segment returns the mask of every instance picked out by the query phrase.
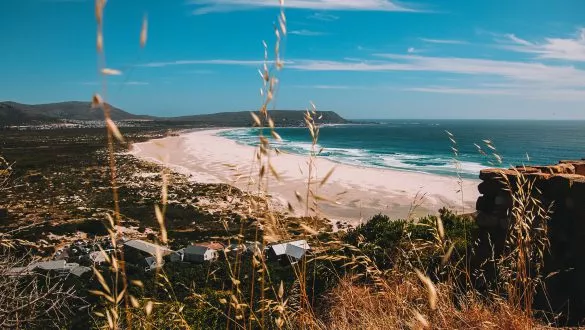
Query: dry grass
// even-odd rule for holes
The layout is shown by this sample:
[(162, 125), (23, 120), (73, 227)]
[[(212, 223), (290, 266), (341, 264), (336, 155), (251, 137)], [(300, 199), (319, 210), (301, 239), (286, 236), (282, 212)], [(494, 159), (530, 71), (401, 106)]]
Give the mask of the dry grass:
[(35, 274), (25, 277), (15, 276), (11, 273), (14, 267), (26, 265), (31, 262), (29, 256), (16, 258), (10, 249), (5, 246), (0, 248), (0, 328), (5, 329), (36, 328), (46, 328), (50, 327), (59, 328), (61, 324), (66, 322), (76, 311), (72, 306), (79, 305), (81, 299), (77, 296), (74, 288), (66, 284), (63, 276)]
[[(270, 280), (269, 268), (265, 256), (259, 251), (252, 256), (254, 269), (248, 295), (243, 294), (242, 281), (242, 257), (239, 253), (227, 266), (231, 284), (229, 298), (220, 300), (221, 306), (214, 306), (202, 296), (195, 296), (199, 303), (211, 306), (227, 319), (226, 329), (287, 328), (326, 329), (465, 328), (479, 329), (490, 328), (521, 329), (535, 327), (530, 306), (537, 279), (531, 270), (539, 263), (535, 258), (547, 245), (542, 243), (545, 236), (534, 237), (526, 228), (546, 223), (546, 215), (539, 210), (545, 210), (532, 199), (532, 188), (523, 184), (519, 194), (514, 200), (514, 218), (507, 252), (502, 256), (497, 256), (500, 276), (497, 288), (505, 288), (506, 293), (482, 294), (457, 281), (463, 273), (466, 285), (470, 283), (471, 271), (466, 265), (461, 267), (460, 260), (450, 263), (454, 245), (446, 237), (440, 220), (433, 229), (435, 238), (432, 242), (412, 242), (413, 250), (404, 252), (404, 260), (396, 260), (397, 267), (389, 271), (382, 271), (357, 249), (352, 247), (353, 255), (347, 258), (346, 268), (352, 268), (353, 277), (344, 277), (327, 296), (325, 309), (315, 311), (315, 297), (310, 297), (309, 288), (315, 283), (315, 274), (308, 273), (308, 262), (306, 258), (291, 267), (296, 281), (290, 290), (285, 290), (282, 282), (274, 283)], [(271, 139), (281, 140), (270, 114), (278, 89), (278, 73), (284, 66), (282, 51), (286, 34), (286, 18), (281, 0), (281, 10), (275, 28), (274, 60), (269, 59), (268, 45), (264, 43), (265, 63), (260, 71), (263, 101), (257, 113), (252, 113), (252, 119), (259, 128), (259, 141), (249, 179), (249, 194), (254, 196), (251, 213), (261, 215), (255, 223), (255, 240), (264, 244), (290, 237), (283, 216), (272, 207), (269, 190), (271, 180), (279, 180), (278, 169), (273, 166), (271, 158), (280, 151), (271, 145)], [(149, 298), (139, 299), (129, 294), (130, 287), (141, 287), (142, 283), (127, 281), (124, 265), (124, 255), (119, 252), (106, 258), (113, 278), (107, 278), (96, 269), (95, 276), (101, 285), (101, 290), (92, 292), (107, 301), (104, 309), (93, 313), (103, 318), (98, 322), (108, 328), (157, 328), (169, 321), (177, 328), (191, 328), (183, 315), (183, 303), (176, 298), (166, 274), (157, 271), (154, 275), (161, 292), (168, 294), (169, 302), (162, 316), (156, 313), (161, 307), (159, 302)], [(106, 101), (108, 76), (122, 74), (118, 70), (107, 68), (104, 54), (103, 19), (106, 0), (96, 0), (98, 69), (103, 79), (102, 93), (93, 96), (93, 104), (103, 110), (106, 122), (114, 214), (108, 218), (108, 229), (113, 245), (121, 236), (116, 229), (120, 222), (119, 200), (116, 182), (116, 165), (114, 159), (114, 144), (125, 140), (110, 116), (110, 111)], [(315, 161), (321, 152), (316, 148), (319, 136), (318, 112), (312, 104), (305, 114), (305, 122), (312, 139), (312, 148), (308, 158), (307, 188), (305, 192), (296, 192), (297, 202), (304, 209), (307, 221), (300, 226), (321, 251), (329, 251), (326, 242), (321, 243), (314, 238), (319, 232), (315, 229), (319, 216), (319, 203), (335, 202), (317, 192), (333, 174), (332, 169), (319, 179)], [(443, 256), (443, 269), (448, 274), (446, 282), (433, 283), (427, 275), (429, 269), (422, 261), (422, 252), (432, 249)], [(158, 241), (163, 244), (167, 243), (165, 216), (168, 183), (164, 172), (160, 203), (153, 208), (160, 227)], [(146, 45), (148, 24), (145, 16), (139, 38), (141, 47)], [(447, 132), (451, 141), (456, 167), (459, 163), (455, 137)], [(340, 261), (337, 256), (324, 254), (313, 260)], [(240, 234), (231, 243), (243, 244), (244, 228), (242, 223)], [(484, 141), (487, 147), (492, 150), (494, 159), (502, 163), (490, 141)], [(260, 286), (260, 296), (254, 296), (256, 286)], [(294, 208), (291, 200), (288, 208)]]
[(349, 330), (354, 329), (402, 329), (406, 328), (425, 329), (524, 329), (534, 328), (537, 324), (520, 310), (515, 309), (502, 300), (486, 303), (469, 296), (454, 295), (455, 289), (446, 284), (436, 285), (437, 297), (436, 309), (432, 309), (428, 302), (428, 289), (420, 282), (415, 274), (396, 271), (384, 283), (384, 289), (377, 289), (361, 284), (357, 284), (346, 278), (330, 293), (325, 320), (327, 329)]

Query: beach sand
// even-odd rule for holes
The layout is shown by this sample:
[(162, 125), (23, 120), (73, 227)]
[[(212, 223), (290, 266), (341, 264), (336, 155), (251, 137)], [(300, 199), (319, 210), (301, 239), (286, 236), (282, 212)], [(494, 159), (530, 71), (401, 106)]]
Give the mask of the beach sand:
[[(462, 179), (462, 192), (457, 178), (424, 173), (364, 167), (336, 163), (324, 158), (316, 159), (318, 178), (323, 178), (331, 168), (336, 167), (326, 184), (321, 187), (317, 184), (319, 194), (337, 202), (319, 202), (320, 214), (333, 222), (342, 221), (356, 225), (379, 213), (387, 214), (392, 218), (403, 218), (437, 213), (438, 209), (444, 206), (459, 212), (473, 212), (478, 195), (477, 186), (480, 180)], [(201, 130), (170, 137), (134, 144), (131, 153), (141, 159), (165, 164), (175, 170), (191, 176), (192, 181), (204, 183), (228, 183), (246, 191), (254, 191), (255, 187), (250, 187), (248, 177), (258, 178), (257, 164), (254, 165), (255, 147), (238, 144), (234, 141), (215, 135), (222, 130), (214, 130)], [(293, 206), (297, 215), (305, 215), (305, 206), (296, 201), (295, 190), (305, 197), (307, 189), (308, 165), (308, 156), (284, 153), (271, 155), (271, 161), (281, 178), (279, 183), (271, 176), (268, 185), (268, 189), (273, 198), (284, 207), (289, 201)], [(236, 176), (244, 176), (237, 181)]]

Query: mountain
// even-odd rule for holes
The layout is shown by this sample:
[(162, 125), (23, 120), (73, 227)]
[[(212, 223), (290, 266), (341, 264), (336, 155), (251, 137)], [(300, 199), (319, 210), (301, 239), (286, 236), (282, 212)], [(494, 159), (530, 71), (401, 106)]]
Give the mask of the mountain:
[(56, 121), (55, 119), (45, 116), (31, 113), (22, 110), (22, 108), (18, 106), (18, 104), (11, 102), (2, 102), (0, 105), (0, 123), (4, 125), (16, 125), (28, 123), (43, 122), (47, 122)]
[[(242, 111), (238, 112), (224, 112), (220, 113), (186, 116), (166, 118), (157, 120), (163, 120), (177, 122), (187, 122), (197, 124), (216, 126), (234, 126), (232, 127), (252, 126), (253, 120), (249, 111)], [(269, 112), (276, 126), (305, 126), (304, 117), (305, 111), (291, 110), (270, 110)], [(319, 112), (319, 116), (321, 116), (320, 123), (333, 124), (339, 124), (348, 123), (348, 121), (332, 111)]]
[[(62, 120), (79, 120), (83, 121), (94, 120), (104, 120), (102, 109), (91, 109), (91, 103), (74, 101), (46, 104), (30, 105), (7, 101), (8, 102), (0, 102), (0, 125), (10, 125), (44, 123), (56, 122)], [(253, 121), (249, 111), (235, 112), (228, 112), (176, 117), (158, 117), (132, 114), (110, 105), (112, 119), (117, 121), (126, 120), (148, 120), (157, 123), (175, 125), (245, 127), (252, 126)], [(271, 110), (270, 113), (276, 126), (304, 126), (304, 111), (288, 110)], [(340, 124), (349, 122), (333, 111), (319, 112), (319, 123), (328, 124)]]
[[(77, 101), (46, 104), (30, 105), (13, 102), (0, 102), (0, 123), (26, 123), (38, 121), (48, 122), (65, 119), (72, 120), (103, 120), (104, 116), (101, 109), (91, 109), (91, 102), (81, 102)], [(111, 116), (113, 120), (129, 120), (152, 119), (149, 116), (135, 115), (112, 106), (110, 106)]]

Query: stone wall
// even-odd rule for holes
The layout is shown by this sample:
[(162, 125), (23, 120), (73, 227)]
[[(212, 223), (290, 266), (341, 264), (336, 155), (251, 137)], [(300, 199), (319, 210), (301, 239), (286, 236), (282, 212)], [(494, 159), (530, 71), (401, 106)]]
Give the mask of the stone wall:
[(526, 188), (529, 182), (534, 185), (529, 194), (545, 208), (550, 208), (548, 223), (548, 236), (550, 247), (544, 258), (544, 275), (552, 275), (546, 279), (547, 300), (542, 293), (537, 297), (536, 308), (550, 310), (549, 304), (555, 312), (563, 312), (563, 318), (572, 323), (577, 322), (585, 317), (585, 159), (574, 161), (560, 161), (558, 165), (521, 167), (506, 169), (487, 169), (481, 171), (478, 189), (481, 194), (476, 203), (477, 214), (476, 221), (481, 230), (472, 262), (472, 266), (488, 273), (493, 272), (494, 265), (487, 262), (494, 254), (496, 258), (503, 253), (512, 218), (513, 194), (519, 195), (520, 186)]

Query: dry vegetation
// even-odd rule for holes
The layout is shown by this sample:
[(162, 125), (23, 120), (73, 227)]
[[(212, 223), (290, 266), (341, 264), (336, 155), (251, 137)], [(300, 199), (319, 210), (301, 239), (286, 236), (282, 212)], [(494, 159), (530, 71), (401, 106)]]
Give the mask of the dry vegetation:
[[(478, 329), (521, 329), (537, 327), (542, 324), (534, 318), (531, 308), (533, 296), (540, 282), (538, 271), (543, 252), (547, 248), (546, 231), (547, 209), (531, 197), (533, 188), (528, 180), (520, 182), (520, 194), (514, 195), (513, 222), (504, 255), (492, 257), (497, 276), (485, 279), (483, 289), (475, 289), (473, 285), (478, 276), (469, 269), (467, 260), (470, 244), (456, 250), (456, 239), (448, 237), (440, 217), (433, 223), (412, 224), (429, 235), (426, 240), (415, 239), (408, 232), (392, 254), (392, 267), (381, 269), (362, 249), (364, 243), (350, 246), (340, 240), (342, 234), (320, 240), (323, 233), (319, 228), (319, 204), (336, 202), (318, 194), (318, 188), (327, 183), (332, 171), (319, 176), (313, 160), (321, 153), (315, 149), (319, 137), (318, 112), (313, 104), (306, 114), (306, 124), (313, 141), (313, 148), (307, 160), (308, 175), (306, 191), (296, 193), (298, 200), (289, 202), (289, 208), (302, 207), (307, 215), (298, 226), (315, 247), (316, 256), (291, 266), (292, 284), (272, 281), (271, 268), (260, 250), (251, 257), (251, 271), (245, 271), (245, 262), (240, 255), (228, 262), (224, 280), (230, 283), (218, 297), (193, 291), (187, 297), (179, 298), (173, 290), (171, 275), (162, 270), (153, 275), (156, 290), (152, 296), (138, 295), (145, 285), (142, 281), (129, 279), (123, 254), (106, 255), (109, 271), (94, 269), (99, 288), (91, 292), (101, 300), (92, 310), (98, 327), (114, 328), (195, 328), (203, 326), (191, 323), (185, 307), (190, 306), (221, 315), (224, 319), (221, 326), (230, 329), (282, 328), (287, 329), (393, 329), (397, 328)], [(264, 244), (292, 237), (285, 218), (272, 207), (267, 189), (269, 180), (279, 180), (278, 169), (273, 167), (271, 160), (279, 151), (271, 147), (270, 139), (280, 139), (269, 113), (278, 89), (277, 73), (283, 68), (282, 46), (286, 31), (286, 15), (281, 8), (275, 31), (274, 61), (269, 60), (269, 48), (265, 43), (265, 64), (261, 71), (264, 101), (258, 113), (251, 114), (258, 127), (266, 128), (261, 131), (248, 193), (255, 196), (248, 211), (259, 219), (248, 228), (242, 222), (239, 234), (234, 236), (232, 242), (243, 243), (245, 231), (253, 230), (256, 240)], [(114, 144), (125, 139), (109, 116), (109, 110), (106, 101), (107, 76), (120, 73), (106, 66), (103, 50), (104, 38), (102, 34), (105, 0), (96, 0), (97, 46), (104, 83), (102, 93), (93, 97), (94, 105), (103, 109), (107, 125), (110, 177), (115, 211), (107, 217), (107, 230), (114, 246), (121, 234), (117, 227), (121, 222), (117, 171)], [(34, 286), (21, 289), (0, 273), (0, 291), (19, 301), (32, 301), (45, 306), (47, 297), (61, 302), (69, 292), (58, 287), (50, 292), (41, 292)], [(158, 225), (158, 242), (168, 244), (166, 216), (169, 199), (169, 171), (162, 169), (160, 201), (152, 206)], [(314, 286), (318, 279), (317, 266), (327, 268), (336, 285), (320, 296), (315, 295)], [(6, 170), (0, 168), (0, 191), (7, 182), (9, 164), (0, 158)], [(144, 47), (147, 41), (147, 22), (145, 17), (139, 43)], [(0, 309), (0, 319), (13, 323), (12, 313), (4, 314)], [(29, 314), (26, 319), (39, 322), (43, 315)], [(457, 152), (453, 135), (449, 132), (456, 158)], [(31, 300), (29, 295), (42, 296), (45, 300)], [(48, 314), (59, 306), (47, 308)], [(0, 308), (6, 305), (0, 298)]]

